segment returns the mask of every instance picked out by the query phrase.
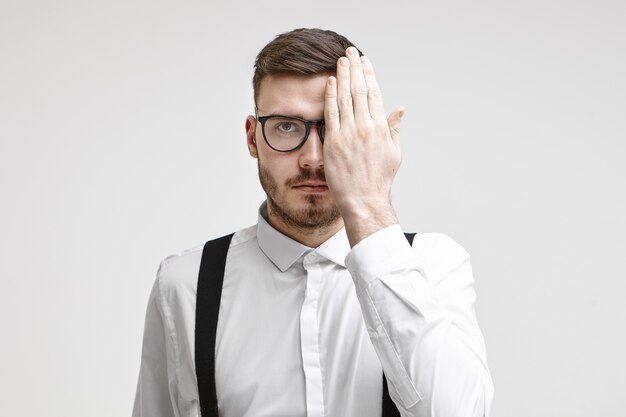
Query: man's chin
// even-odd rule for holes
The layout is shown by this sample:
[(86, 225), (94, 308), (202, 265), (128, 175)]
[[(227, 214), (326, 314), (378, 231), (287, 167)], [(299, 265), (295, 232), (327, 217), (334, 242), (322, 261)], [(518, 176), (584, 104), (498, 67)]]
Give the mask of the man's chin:
[(301, 196), (301, 204), (299, 204), (301, 209), (310, 209), (311, 207), (321, 209), (330, 208), (333, 204), (330, 194), (326, 193), (306, 193)]
[(283, 223), (289, 226), (304, 229), (312, 229), (325, 228), (336, 224), (340, 219), (340, 214), (338, 208), (334, 205), (330, 199), (320, 198), (320, 196), (307, 196), (305, 200), (296, 204), (289, 205), (288, 207), (282, 207), (269, 203), (272, 207), (271, 212)]

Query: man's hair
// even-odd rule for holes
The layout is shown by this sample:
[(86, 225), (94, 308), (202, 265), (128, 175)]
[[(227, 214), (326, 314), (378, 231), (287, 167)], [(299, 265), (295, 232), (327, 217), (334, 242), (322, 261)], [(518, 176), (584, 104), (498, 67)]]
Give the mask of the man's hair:
[[(300, 28), (279, 35), (262, 49), (257, 56), (254, 67), (253, 86), (255, 104), (258, 97), (261, 82), (264, 77), (275, 74), (286, 73), (305, 76), (309, 75), (332, 74), (336, 72), (337, 59), (345, 55), (345, 51), (349, 46), (356, 46), (345, 37), (329, 30)], [(360, 49), (358, 54), (362, 55)]]

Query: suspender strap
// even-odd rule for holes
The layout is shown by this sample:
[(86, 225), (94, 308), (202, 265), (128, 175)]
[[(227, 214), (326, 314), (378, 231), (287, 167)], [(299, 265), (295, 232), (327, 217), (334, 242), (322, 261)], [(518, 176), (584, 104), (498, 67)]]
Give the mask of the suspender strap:
[[(216, 333), (225, 267), (228, 251), (233, 234), (230, 234), (206, 243), (203, 249), (197, 287), (195, 339), (195, 353), (196, 371), (201, 412), (204, 417), (219, 417), (217, 399), (215, 375), (215, 355)], [(399, 412), (390, 397), (388, 391), (387, 381), (383, 373), (383, 417), (400, 417)], [(407, 239), (411, 245), (416, 233), (405, 233)]]
[(204, 245), (200, 267), (197, 288), (195, 337), (195, 354), (196, 370), (201, 412), (204, 417), (218, 417), (218, 411), (215, 378), (215, 353), (216, 333), (226, 259), (228, 251), (233, 234), (225, 236), (208, 242)]
[(417, 233), (404, 233), (406, 238), (408, 241), (410, 245), (412, 245), (414, 238), (416, 234)]

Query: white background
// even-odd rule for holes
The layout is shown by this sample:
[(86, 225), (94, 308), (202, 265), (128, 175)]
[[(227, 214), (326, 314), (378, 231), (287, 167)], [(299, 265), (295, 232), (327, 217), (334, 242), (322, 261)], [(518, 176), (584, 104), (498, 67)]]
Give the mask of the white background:
[(488, 356), (496, 387), (494, 416), (623, 416), (626, 408), (625, 206), (626, 72), (626, 4), (622, 1), (332, 1), (300, 2), (283, 0), (251, 1), (58, 1), (0, 0), (0, 416), (125, 416), (131, 412), (139, 365), (141, 336), (147, 298), (159, 260), (165, 256), (254, 223), (263, 195), (245, 145), (244, 118), (253, 111), (251, 81), (253, 60), (257, 52), (277, 34), (297, 27), (324, 27), (343, 33), (369, 55), (377, 70), (388, 112), (402, 103), (407, 109), (402, 132), (404, 162), (394, 189), (394, 201), (405, 231), (443, 231), (459, 241), (472, 255), (478, 294), (477, 314), (487, 342)]

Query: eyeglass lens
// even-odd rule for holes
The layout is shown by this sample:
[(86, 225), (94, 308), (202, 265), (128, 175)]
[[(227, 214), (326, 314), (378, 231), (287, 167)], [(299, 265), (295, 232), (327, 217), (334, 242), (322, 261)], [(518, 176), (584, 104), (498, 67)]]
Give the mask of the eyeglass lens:
[[(291, 150), (297, 148), (307, 138), (307, 127), (304, 121), (292, 118), (276, 116), (272, 116), (265, 120), (264, 129), (265, 138), (272, 147), (279, 150)], [(323, 128), (321, 128), (319, 134), (323, 137)]]

